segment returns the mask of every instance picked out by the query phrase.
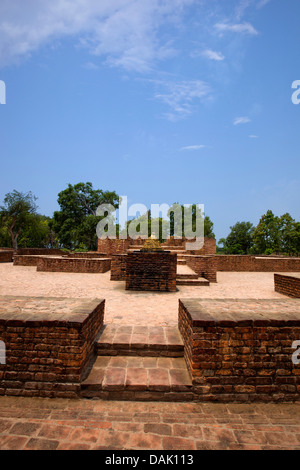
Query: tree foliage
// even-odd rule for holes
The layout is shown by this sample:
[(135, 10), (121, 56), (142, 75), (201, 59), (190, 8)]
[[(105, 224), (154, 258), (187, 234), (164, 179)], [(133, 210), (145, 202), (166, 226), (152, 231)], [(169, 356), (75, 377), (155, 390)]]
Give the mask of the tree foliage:
[(8, 232), (11, 240), (11, 245), (15, 252), (18, 248), (18, 240), (24, 233), (26, 229), (30, 224), (36, 214), (37, 207), (36, 204), (36, 197), (31, 192), (25, 193), (14, 191), (5, 195), (4, 201), (4, 205), (0, 207), (1, 223), (2, 229), (4, 234)]
[(223, 244), (223, 252), (227, 254), (249, 254), (253, 246), (253, 239), (254, 227), (252, 223), (248, 222), (237, 222), (234, 226), (230, 227), (231, 232), (226, 239), (220, 239), (219, 243)]
[(73, 185), (69, 184), (67, 188), (58, 194), (58, 202), (61, 210), (54, 213), (52, 228), (57, 235), (60, 246), (70, 249), (76, 249), (80, 247), (90, 250), (95, 250), (97, 247), (97, 242), (96, 227), (101, 218), (96, 216), (96, 212), (99, 205), (104, 204), (111, 204), (117, 208), (119, 199), (118, 195), (114, 192), (106, 191), (99, 189), (94, 189), (92, 183), (89, 182), (85, 183), (80, 183)]

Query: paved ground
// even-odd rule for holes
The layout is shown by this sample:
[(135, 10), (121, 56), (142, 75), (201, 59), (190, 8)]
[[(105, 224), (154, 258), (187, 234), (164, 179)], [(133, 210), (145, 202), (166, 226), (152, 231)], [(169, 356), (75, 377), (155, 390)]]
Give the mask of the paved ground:
[(91, 401), (85, 400), (77, 401), (61, 400), (0, 398), (0, 449), (51, 449), (121, 449), (191, 450), (230, 449), (236, 450), (253, 449), (300, 449), (300, 405), (207, 405), (191, 403), (147, 403)]
[[(90, 400), (52, 400), (28, 398), (0, 397), (0, 449), (164, 449), (168, 450), (217, 449), (300, 449), (300, 405), (229, 405), (185, 403), (158, 403), (114, 402)], [(105, 322), (111, 324), (161, 326), (176, 326), (179, 298), (205, 298), (286, 299), (281, 295), (274, 292), (273, 273), (218, 273), (218, 284), (213, 284), (209, 287), (180, 287), (176, 294), (126, 293), (123, 282), (110, 282), (108, 274), (75, 274), (37, 273), (34, 267), (14, 267), (10, 264), (0, 264), (0, 295), (87, 298), (107, 298)]]
[(9, 264), (0, 264), (0, 295), (42, 296), (51, 297), (92, 298), (106, 298), (105, 323), (129, 325), (176, 326), (178, 318), (178, 298), (223, 298), (286, 299), (286, 297), (274, 291), (274, 275), (270, 273), (218, 273), (218, 284), (212, 284), (208, 287), (198, 287), (180, 286), (177, 293), (163, 293), (129, 292), (124, 290), (124, 282), (110, 282), (110, 272), (103, 274), (80, 274), (58, 273), (45, 273), (37, 272), (35, 267), (20, 267)]

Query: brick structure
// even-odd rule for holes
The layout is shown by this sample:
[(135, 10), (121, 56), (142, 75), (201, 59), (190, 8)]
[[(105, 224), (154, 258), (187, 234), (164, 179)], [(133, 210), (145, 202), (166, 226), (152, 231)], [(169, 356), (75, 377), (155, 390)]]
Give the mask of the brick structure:
[(0, 327), (0, 340), (6, 344), (6, 365), (0, 365), (0, 395), (51, 397), (77, 397), (80, 390), (80, 382), (85, 379), (94, 356), (95, 342), (103, 324), (105, 300), (97, 300), (53, 298), (15, 297), (3, 296), (1, 300)]
[(192, 376), (194, 391), (198, 396), (198, 400), (226, 402), (234, 401), (243, 402), (264, 401), (295, 401), (300, 399), (300, 365), (293, 365), (292, 356), (295, 351), (292, 347), (293, 342), (300, 340), (300, 306), (297, 300), (225, 300), (185, 299), (179, 301), (179, 328), (183, 338), (185, 349), (185, 358)]
[(74, 253), (76, 252), (70, 252), (67, 256), (70, 258), (105, 258), (108, 256), (104, 253), (96, 252), (80, 252)]
[[(127, 250), (131, 248), (142, 247), (146, 240), (138, 238), (139, 239), (129, 239), (124, 240), (117, 239), (113, 240), (109, 239), (98, 239), (98, 252), (104, 253), (109, 256), (119, 254), (125, 254)], [(211, 238), (205, 238), (203, 249), (194, 251), (188, 253), (192, 254), (205, 255), (216, 255), (216, 240)], [(174, 250), (178, 249), (184, 251), (186, 250), (186, 239), (181, 239), (169, 238), (162, 246), (165, 250), (174, 249)]]
[(14, 255), (14, 259), (13, 262), (14, 266), (34, 266), (36, 267), (38, 263), (38, 261), (41, 256), (35, 255)]
[(32, 255), (51, 256), (57, 256), (65, 254), (66, 253), (62, 250), (58, 249), (36, 248), (19, 248), (17, 251), (17, 255)]
[(291, 275), (275, 274), (274, 277), (275, 291), (293, 298), (300, 298), (300, 274), (298, 275), (295, 274)]
[(104, 273), (110, 270), (111, 260), (108, 258), (91, 259), (81, 258), (74, 258), (52, 257), (39, 257), (37, 263), (37, 271), (50, 272), (82, 273)]
[(217, 282), (217, 264), (216, 257), (214, 256), (185, 255), (183, 259), (186, 260), (186, 264), (197, 274), (201, 277), (205, 278), (209, 281), (215, 283)]
[(111, 281), (125, 281), (126, 279), (126, 260), (127, 256), (126, 254), (122, 254), (120, 255), (113, 255), (111, 259)]
[(13, 260), (13, 254), (14, 254), (13, 250), (0, 250), (0, 263), (5, 263), (14, 261)]
[(176, 292), (177, 254), (165, 252), (137, 252), (129, 253), (126, 258), (126, 290), (147, 291), (161, 291)]
[(261, 256), (239, 255), (216, 255), (217, 265), (217, 271), (249, 272), (300, 272), (300, 258), (287, 257)]

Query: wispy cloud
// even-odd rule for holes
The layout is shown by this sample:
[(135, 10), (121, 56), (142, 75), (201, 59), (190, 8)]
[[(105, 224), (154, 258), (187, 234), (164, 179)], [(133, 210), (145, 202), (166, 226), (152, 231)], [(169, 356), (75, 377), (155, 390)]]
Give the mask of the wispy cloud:
[(256, 135), (249, 135), (249, 138), (253, 139), (257, 139), (260, 138)]
[(200, 80), (193, 80), (176, 82), (168, 81), (148, 80), (153, 83), (154, 83), (157, 89), (154, 96), (156, 100), (160, 101), (167, 105), (170, 109), (170, 112), (165, 113), (164, 117), (172, 121), (176, 121), (187, 117), (195, 111), (197, 104), (209, 98), (211, 94), (211, 89), (208, 83)]
[(186, 146), (181, 148), (180, 151), (195, 151), (200, 150), (206, 148), (206, 145), (194, 145), (190, 146)]
[(149, 71), (154, 64), (174, 53), (172, 46), (169, 39), (158, 34), (162, 25), (173, 23), (179, 24), (183, 9), (197, 0), (100, 0), (55, 0), (49, 1), (31, 0), (26, 2), (26, 8), (24, 8), (24, 0), (0, 0), (0, 66), (9, 64), (16, 60), (29, 55), (51, 41), (71, 35), (93, 54), (101, 56), (111, 65), (140, 72)]
[(231, 24), (226, 22), (222, 22), (224, 23), (219, 23), (215, 24), (215, 28), (219, 33), (230, 32), (242, 34), (254, 35), (258, 35), (259, 34), (257, 30), (249, 23), (246, 22), (242, 23)]
[(243, 124), (246, 124), (251, 122), (251, 119), (247, 117), (239, 117), (235, 119), (233, 123), (235, 126)]
[(207, 50), (202, 51), (201, 55), (211, 60), (218, 61), (222, 61), (226, 58), (225, 57), (221, 52), (219, 52), (209, 49), (205, 49)]

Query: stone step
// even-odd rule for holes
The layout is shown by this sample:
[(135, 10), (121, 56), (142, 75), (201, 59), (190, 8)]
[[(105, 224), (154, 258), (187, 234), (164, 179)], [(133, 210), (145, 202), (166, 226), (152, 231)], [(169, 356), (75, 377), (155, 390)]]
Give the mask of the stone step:
[(126, 356), (106, 356), (97, 358), (88, 376), (81, 385), (81, 396), (84, 398), (96, 398), (110, 400), (153, 401), (188, 401), (194, 398), (191, 378), (183, 358), (130, 357)]
[(209, 286), (210, 284), (210, 283), (207, 279), (200, 277), (197, 279), (177, 279), (176, 284), (176, 285), (181, 286), (203, 286), (201, 287)]
[(187, 264), (186, 261), (187, 260), (181, 259), (177, 259), (177, 265), (186, 265)]
[(105, 326), (96, 344), (96, 354), (99, 356), (114, 356), (119, 355), (123, 356), (168, 357), (183, 357), (184, 353), (184, 346), (181, 336), (177, 327), (160, 327), (138, 326), (119, 326), (111, 324)]
[(177, 274), (176, 277), (177, 280), (185, 280), (183, 279), (190, 280), (195, 280), (199, 278), (200, 277), (196, 274)]

